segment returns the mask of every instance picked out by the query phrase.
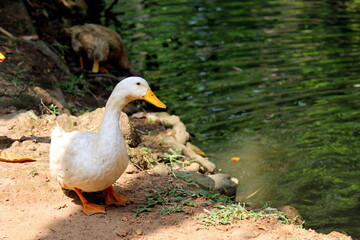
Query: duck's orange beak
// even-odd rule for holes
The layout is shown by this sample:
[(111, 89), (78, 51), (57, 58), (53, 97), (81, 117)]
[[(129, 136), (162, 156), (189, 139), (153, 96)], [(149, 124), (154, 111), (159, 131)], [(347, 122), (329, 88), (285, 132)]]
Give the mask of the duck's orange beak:
[(157, 107), (162, 108), (166, 108), (166, 105), (156, 97), (154, 93), (149, 89), (148, 89), (146, 94), (143, 98), (143, 100), (144, 100), (156, 106)]
[(0, 62), (3, 62), (5, 60), (5, 56), (0, 52)]

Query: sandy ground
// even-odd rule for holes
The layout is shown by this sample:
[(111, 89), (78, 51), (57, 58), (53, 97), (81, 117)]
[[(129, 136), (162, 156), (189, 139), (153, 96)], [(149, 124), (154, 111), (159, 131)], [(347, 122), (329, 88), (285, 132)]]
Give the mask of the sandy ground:
[[(146, 196), (154, 192), (161, 187), (174, 187), (186, 189), (190, 186), (183, 181), (172, 176), (161, 176), (138, 170), (131, 165), (114, 185), (115, 190), (128, 197), (132, 198), (134, 202), (124, 207), (107, 206), (107, 214), (88, 216), (83, 213), (81, 203), (74, 192), (64, 193), (58, 184), (51, 178), (48, 165), (49, 142), (49, 134), (54, 124), (55, 117), (47, 115), (38, 118), (28, 113), (19, 114), (17, 112), (10, 114), (4, 114), (0, 116), (0, 144), (2, 151), (35, 157), (41, 159), (33, 162), (17, 163), (0, 162), (0, 210), (1, 214), (0, 239), (22, 240), (29, 239), (192, 239), (287, 239), (352, 239), (336, 232), (326, 235), (310, 230), (305, 230), (293, 225), (280, 224), (275, 219), (246, 220), (236, 221), (229, 225), (222, 225), (205, 227), (197, 216), (207, 214), (212, 208), (213, 203), (203, 198), (193, 198), (196, 202), (194, 207), (186, 206), (183, 212), (161, 215), (159, 211), (163, 206), (159, 205), (155, 206), (152, 212), (145, 212), (136, 217), (133, 210), (146, 201)], [(96, 129), (96, 121), (86, 121), (86, 125), (80, 122), (82, 118), (77, 118), (77, 125), (83, 128)], [(103, 202), (103, 196), (99, 194), (89, 194), (89, 199), (100, 204)], [(138, 126), (143, 128), (145, 123), (141, 126), (141, 121), (137, 121)]]

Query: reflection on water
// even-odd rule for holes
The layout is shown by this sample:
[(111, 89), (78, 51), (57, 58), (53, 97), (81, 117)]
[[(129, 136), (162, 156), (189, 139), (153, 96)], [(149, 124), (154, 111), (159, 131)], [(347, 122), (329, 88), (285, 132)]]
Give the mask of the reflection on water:
[[(239, 198), (245, 198), (258, 190), (256, 194), (246, 200), (255, 204), (271, 203), (276, 205), (289, 204), (296, 206), (307, 221), (305, 225), (326, 232), (335, 229), (360, 237), (360, 182), (360, 145), (359, 141), (360, 133), (360, 5), (358, 1), (287, 1), (283, 0), (265, 1), (254, 0), (250, 1), (220, 0), (170, 1), (139, 0), (135, 1), (120, 1), (109, 15), (104, 16), (103, 23), (117, 29), (126, 41), (127, 50), (135, 68), (139, 69), (151, 83), (155, 83), (159, 97), (164, 100), (172, 113), (179, 115), (194, 135), (193, 141), (208, 153), (222, 170), (240, 179)], [(232, 163), (230, 157), (241, 157), (240, 162)]]

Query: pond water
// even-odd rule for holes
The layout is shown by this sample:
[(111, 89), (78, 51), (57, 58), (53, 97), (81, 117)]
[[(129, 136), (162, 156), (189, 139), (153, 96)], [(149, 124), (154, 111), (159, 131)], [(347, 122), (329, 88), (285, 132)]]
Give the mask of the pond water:
[[(192, 141), (206, 152), (222, 171), (239, 178), (238, 199), (257, 205), (268, 203), (272, 205), (291, 204), (298, 209), (306, 220), (305, 226), (327, 233), (332, 230), (342, 231), (360, 239), (360, 66), (360, 1), (295, 1), (275, 0), (271, 1), (249, 0), (242, 1), (230, 0), (176, 0), (163, 1), (147, 0), (135, 1), (120, 1), (104, 14), (102, 23), (118, 30), (125, 41), (128, 54), (134, 67), (140, 70), (150, 82), (159, 98), (167, 104), (170, 113), (179, 115), (193, 135)], [(230, 162), (231, 157), (240, 157), (240, 162)]]

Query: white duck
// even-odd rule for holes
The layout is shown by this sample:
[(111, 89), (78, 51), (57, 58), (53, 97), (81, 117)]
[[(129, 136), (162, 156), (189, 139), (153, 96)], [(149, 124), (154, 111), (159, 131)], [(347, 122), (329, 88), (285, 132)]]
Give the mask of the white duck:
[(65, 132), (58, 126), (54, 129), (51, 135), (50, 158), (50, 169), (52, 174), (57, 180), (63, 188), (74, 190), (79, 197), (83, 205), (83, 210), (88, 216), (97, 213), (105, 213), (105, 206), (89, 203), (84, 197), (82, 192), (90, 192), (105, 191), (105, 202), (107, 205), (111, 204), (124, 205), (132, 200), (115, 192), (112, 185), (122, 174), (128, 165), (128, 157), (124, 138), (119, 125), (119, 120), (121, 111), (125, 105), (134, 100), (141, 99), (145, 100), (160, 108), (166, 108), (165, 104), (158, 99), (150, 89), (147, 81), (139, 77), (129, 77), (118, 83), (109, 98), (107, 102), (103, 119), (97, 133), (76, 131), (70, 132)]

